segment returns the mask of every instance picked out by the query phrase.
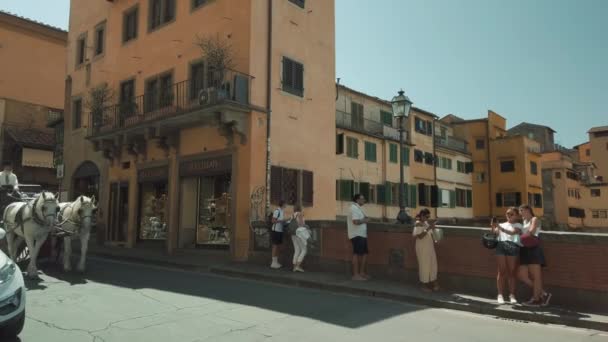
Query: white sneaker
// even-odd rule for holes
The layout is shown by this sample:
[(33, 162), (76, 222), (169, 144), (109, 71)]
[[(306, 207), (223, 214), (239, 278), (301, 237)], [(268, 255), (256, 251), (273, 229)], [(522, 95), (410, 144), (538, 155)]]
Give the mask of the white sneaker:
[(273, 262), (270, 267), (273, 269), (279, 269), (283, 266), (277, 262)]
[(510, 304), (514, 305), (518, 304), (518, 302), (515, 296), (511, 295), (510, 296)]
[(497, 302), (500, 306), (501, 305), (505, 304), (505, 301), (503, 295), (498, 295), (497, 298)]
[(299, 267), (295, 267), (294, 270), (294, 272), (303, 272), (301, 273), (305, 272), (303, 268)]

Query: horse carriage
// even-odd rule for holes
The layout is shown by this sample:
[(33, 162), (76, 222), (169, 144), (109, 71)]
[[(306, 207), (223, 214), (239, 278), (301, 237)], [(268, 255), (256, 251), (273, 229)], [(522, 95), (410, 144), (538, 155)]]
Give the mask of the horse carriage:
[[(84, 271), (86, 254), (91, 228), (96, 210), (95, 199), (80, 195), (74, 202), (59, 203), (56, 195), (42, 190), (39, 185), (20, 185), (20, 191), (16, 192), (11, 188), (3, 187), (0, 191), (0, 212), (2, 216), (2, 227), (6, 232), (6, 238), (9, 255), (16, 263), (29, 258), (27, 272), (30, 277), (38, 276), (36, 262), (39, 257), (51, 257), (53, 253), (50, 240), (56, 240), (63, 241), (64, 250), (63, 259), (64, 270), (71, 271), (71, 239), (78, 236), (81, 241), (81, 257), (78, 266), (78, 271)], [(21, 244), (25, 239), (25, 245)]]

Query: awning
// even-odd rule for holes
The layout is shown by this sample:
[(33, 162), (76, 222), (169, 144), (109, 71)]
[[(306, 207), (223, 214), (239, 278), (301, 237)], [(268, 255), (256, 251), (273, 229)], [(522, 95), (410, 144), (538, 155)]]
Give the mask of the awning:
[(28, 148), (22, 148), (22, 166), (29, 167), (50, 168), (54, 168), (53, 152), (44, 150)]

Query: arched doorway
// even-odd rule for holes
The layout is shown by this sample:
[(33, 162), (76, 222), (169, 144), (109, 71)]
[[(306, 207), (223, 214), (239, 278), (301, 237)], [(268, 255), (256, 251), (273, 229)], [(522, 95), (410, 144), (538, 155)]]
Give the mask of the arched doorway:
[(78, 167), (72, 176), (72, 196), (71, 200), (75, 199), (79, 196), (83, 195), (91, 197), (93, 196), (97, 199), (99, 199), (100, 173), (98, 168), (92, 161), (85, 161)]

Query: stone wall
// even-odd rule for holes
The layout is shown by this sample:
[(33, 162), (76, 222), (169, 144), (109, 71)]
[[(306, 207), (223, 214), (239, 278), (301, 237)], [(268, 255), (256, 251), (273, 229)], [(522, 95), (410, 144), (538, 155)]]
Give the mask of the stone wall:
[[(553, 304), (569, 307), (590, 310), (606, 311), (608, 303), (608, 234), (601, 234), (558, 232), (551, 231), (542, 233), (542, 244), (548, 264), (543, 272), (546, 288), (554, 294)], [(487, 229), (471, 227), (443, 227), (444, 239), (436, 245), (439, 265), (439, 279), (442, 287), (455, 292), (477, 294), (494, 298), (496, 294), (495, 278), (496, 274), (496, 264), (494, 251), (485, 249), (481, 243), (481, 236)], [(417, 261), (415, 253), (415, 241), (412, 235), (412, 227), (408, 226), (376, 223), (371, 223), (369, 227), (369, 271), (374, 278), (402, 281), (411, 285), (417, 284)], [(319, 271), (340, 272), (347, 277), (350, 271), (351, 245), (347, 238), (345, 222), (335, 221), (308, 222), (314, 234), (313, 246), (305, 263), (306, 269)], [(267, 237), (264, 226), (260, 224), (256, 230), (251, 258), (255, 262), (269, 262)], [(282, 260), (283, 265), (290, 265), (292, 252), (291, 241), (287, 238)], [(529, 298), (531, 292), (521, 283), (518, 287), (518, 295), (521, 300)]]

